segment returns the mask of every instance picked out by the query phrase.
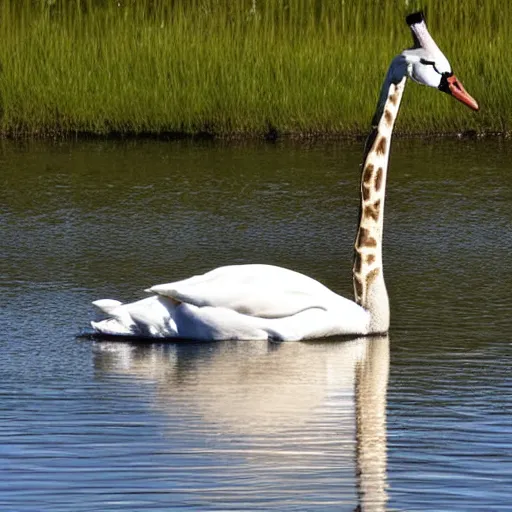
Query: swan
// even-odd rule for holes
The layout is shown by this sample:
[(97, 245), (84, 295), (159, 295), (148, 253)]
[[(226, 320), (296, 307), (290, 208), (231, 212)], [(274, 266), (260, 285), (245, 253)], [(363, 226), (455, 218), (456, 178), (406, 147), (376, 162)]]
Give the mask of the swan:
[(383, 275), (382, 240), (385, 191), (391, 136), (407, 78), (447, 93), (474, 110), (478, 110), (478, 104), (467, 92), (452, 72), (450, 64), (429, 33), (423, 13), (417, 12), (405, 17), (413, 36), (414, 46), (402, 52), (392, 60), (382, 86), (365, 151), (361, 174), (359, 223), (355, 240), (353, 268), (354, 301), (338, 295), (316, 280), (289, 269), (263, 264), (250, 264), (221, 267), (180, 281), (152, 286), (147, 290), (151, 295), (141, 300), (125, 304), (113, 299), (96, 300), (92, 303), (107, 317), (91, 323), (94, 333), (102, 335), (205, 340), (268, 340), (291, 341), (341, 335), (362, 336), (388, 333), (390, 319), (389, 302)]

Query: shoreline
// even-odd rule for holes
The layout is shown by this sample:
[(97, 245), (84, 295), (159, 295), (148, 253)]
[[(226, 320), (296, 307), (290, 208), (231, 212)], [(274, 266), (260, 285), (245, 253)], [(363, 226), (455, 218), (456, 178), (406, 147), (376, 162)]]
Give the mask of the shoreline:
[[(266, 133), (222, 133), (200, 132), (195, 133), (166, 131), (160, 132), (136, 132), (132, 131), (122, 132), (115, 131), (105, 133), (89, 132), (85, 131), (36, 133), (31, 132), (15, 134), (4, 133), (0, 135), (1, 140), (16, 142), (21, 141), (69, 141), (73, 140), (82, 141), (95, 141), (99, 140), (112, 141), (155, 141), (168, 142), (181, 141), (202, 142), (206, 141), (217, 142), (283, 142), (287, 141), (308, 143), (316, 141), (352, 141), (357, 142), (364, 141), (370, 131), (370, 127), (367, 133), (362, 132), (328, 133), (281, 133), (276, 130)], [(396, 131), (393, 135), (394, 140), (442, 139), (463, 140), (498, 139), (508, 140), (512, 138), (512, 132), (478, 132), (474, 129), (461, 132), (404, 132)]]

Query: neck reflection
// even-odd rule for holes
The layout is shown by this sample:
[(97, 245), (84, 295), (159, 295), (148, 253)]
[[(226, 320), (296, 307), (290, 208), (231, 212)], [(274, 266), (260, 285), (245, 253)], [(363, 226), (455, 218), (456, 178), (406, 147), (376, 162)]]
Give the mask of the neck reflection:
[(113, 373), (132, 376), (154, 386), (153, 402), (155, 409), (174, 421), (179, 411), (186, 432), (194, 428), (216, 438), (244, 439), (237, 453), (253, 463), (273, 468), (272, 478), (279, 478), (279, 464), (303, 472), (330, 472), (340, 478), (339, 468), (345, 468), (346, 481), (339, 483), (355, 490), (361, 510), (378, 511), (385, 509), (387, 499), (386, 486), (386, 397), (389, 366), (389, 337), (356, 339), (355, 340), (299, 343), (233, 342), (203, 343), (136, 344), (99, 342), (94, 345), (95, 367), (98, 374)]

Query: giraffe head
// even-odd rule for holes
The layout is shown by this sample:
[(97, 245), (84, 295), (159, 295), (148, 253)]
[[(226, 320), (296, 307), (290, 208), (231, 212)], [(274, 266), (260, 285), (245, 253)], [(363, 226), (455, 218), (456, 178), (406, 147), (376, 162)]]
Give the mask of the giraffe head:
[(467, 93), (462, 85), (453, 73), (449, 61), (441, 51), (428, 31), (423, 13), (419, 12), (407, 16), (406, 20), (411, 30), (414, 42), (414, 47), (404, 51), (397, 58), (400, 65), (406, 67), (407, 75), (413, 80), (418, 83), (436, 88), (452, 96), (474, 110), (479, 110), (477, 102)]

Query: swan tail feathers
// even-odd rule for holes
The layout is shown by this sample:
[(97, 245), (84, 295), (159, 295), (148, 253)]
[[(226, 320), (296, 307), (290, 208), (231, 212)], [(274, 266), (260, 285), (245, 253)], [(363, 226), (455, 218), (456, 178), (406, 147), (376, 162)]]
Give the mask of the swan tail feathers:
[(94, 321), (89, 322), (96, 333), (107, 335), (133, 335), (133, 329), (129, 326), (125, 325), (116, 319), (114, 318), (110, 318), (98, 322)]
[(123, 304), (123, 303), (117, 300), (109, 299), (99, 299), (101, 300), (96, 300), (91, 303), (104, 313), (108, 315), (112, 315), (113, 311)]
[(92, 321), (91, 326), (98, 332), (105, 334), (129, 334), (133, 333), (135, 323), (126, 306), (121, 301), (110, 299), (102, 299), (91, 302), (92, 304), (108, 317), (100, 321)]

